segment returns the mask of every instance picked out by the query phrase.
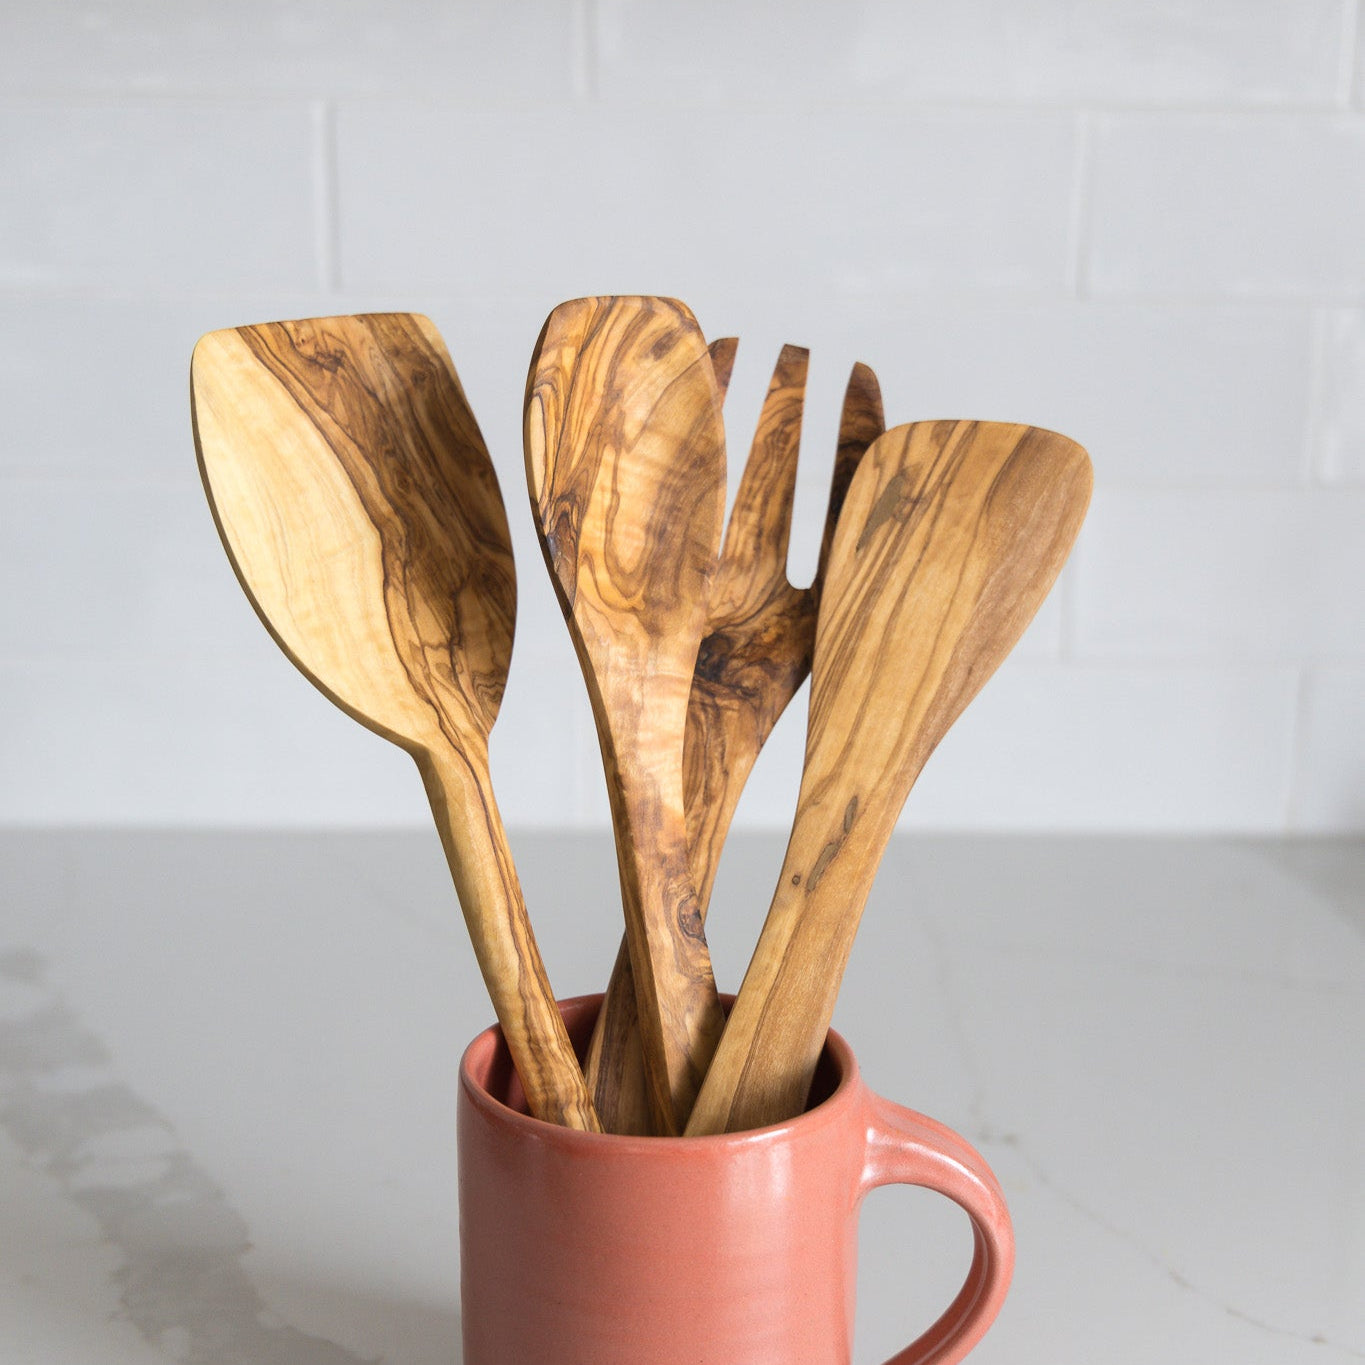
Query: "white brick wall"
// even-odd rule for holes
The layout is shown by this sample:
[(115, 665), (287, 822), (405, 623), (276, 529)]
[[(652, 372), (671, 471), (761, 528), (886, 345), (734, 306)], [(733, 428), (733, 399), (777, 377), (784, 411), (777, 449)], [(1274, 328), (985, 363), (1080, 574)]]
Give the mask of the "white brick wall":
[[(549, 307), (582, 291), (674, 292), (690, 301), (709, 333), (744, 337), (728, 409), (737, 468), (777, 346), (789, 339), (814, 348), (793, 571), (812, 562), (841, 387), (855, 357), (881, 373), (892, 420), (964, 415), (1029, 421), (1067, 431), (1093, 451), (1099, 492), (1077, 556), (1018, 652), (942, 745), (906, 809), (907, 825), (961, 827), (1319, 831), (1365, 828), (1365, 46), (1356, 0), (1091, 0), (731, 0), (668, 6), (660, 0), (246, 0), (82, 0), (46, 5), (0, 0), (0, 715), (0, 820), (53, 823), (413, 823), (426, 817), (409, 760), (331, 709), (279, 656), (236, 588), (199, 492), (188, 425), (187, 356), (201, 331), (262, 318), (394, 307), (426, 310), (444, 331), (496, 459), (515, 529), (522, 599), (513, 674), (492, 749), (501, 802), (512, 824), (605, 824), (606, 805), (590, 712), (525, 512), (518, 415), (529, 348)], [(801, 716), (781, 726), (740, 810), (744, 823), (779, 825), (789, 817), (800, 765)]]
[(1357, 115), (1220, 114), (1103, 114), (1093, 120), (1082, 283), (1097, 295), (1155, 295), (1272, 298), (1329, 303), (1362, 298), (1365, 284), (1365, 125)]

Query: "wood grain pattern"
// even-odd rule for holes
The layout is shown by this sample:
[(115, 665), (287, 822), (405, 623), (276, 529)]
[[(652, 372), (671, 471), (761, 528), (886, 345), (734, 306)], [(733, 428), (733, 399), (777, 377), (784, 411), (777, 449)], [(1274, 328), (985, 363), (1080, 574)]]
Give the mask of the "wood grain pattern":
[(512, 643), (516, 597), (509, 531), (493, 467), (442, 341), (430, 321), (410, 314), (381, 314), (273, 323), (210, 333), (196, 345), (192, 365), (192, 412), (201, 472), (220, 533), (243, 588), (277, 643), (309, 679), (355, 719), (411, 752), (420, 769), (485, 981), (534, 1114), (590, 1131), (598, 1124), (535, 943), (487, 772), (487, 738), (501, 703)]
[(811, 585), (798, 589), (788, 580), (787, 563), (809, 351), (790, 345), (783, 348), (772, 376), (725, 536), (691, 691), (684, 749), (684, 770), (692, 873), (704, 909), (709, 904), (723, 844), (748, 775), (775, 724), (810, 672), (818, 604), (830, 545), (850, 481), (863, 453), (884, 428), (879, 387), (869, 367), (856, 366), (846, 392), (817, 570)]
[(805, 765), (791, 839), (764, 929), (687, 1130), (691, 1134), (734, 1131), (781, 1121), (800, 1111), (830, 1022), (842, 974), (880, 857), (911, 785), (939, 740), (1022, 634), (1064, 563), (1088, 505), (1092, 477), (1088, 456), (1073, 441), (1039, 429), (995, 423), (937, 422), (898, 427), (873, 443), (855, 473), (831, 547), (816, 635)]
[[(536, 349), (526, 394), (527, 479), (546, 555), (592, 697), (611, 799), (639, 1024), (657, 1132), (677, 1133), (686, 1121), (723, 1024), (699, 907), (689, 872), (681, 751), (690, 691), (719, 545), (724, 498), (724, 453), (715, 373), (695, 320), (683, 305), (668, 299), (617, 297), (575, 300), (552, 311)], [(588, 1058), (589, 1084), (601, 1094), (600, 1050)]]
[(716, 383), (718, 401), (723, 403), (727, 393), (738, 348), (738, 337), (718, 338), (707, 346)]
[[(684, 785), (691, 873), (703, 916), (707, 912), (724, 841), (747, 778), (773, 727), (809, 673), (819, 592), (837, 517), (859, 458), (884, 427), (879, 386), (870, 368), (856, 365), (845, 394), (819, 562), (813, 583), (798, 590), (787, 578), (787, 563), (809, 351), (790, 345), (783, 347), (770, 382), (725, 535), (690, 694), (684, 748)], [(599, 1086), (595, 1094), (602, 1123), (612, 1132), (648, 1132), (649, 1120), (628, 956), (623, 950), (617, 958), (592, 1043), (601, 1076), (615, 1078), (615, 1088)], [(711, 343), (710, 354), (722, 394), (728, 385), (738, 343), (728, 338)]]

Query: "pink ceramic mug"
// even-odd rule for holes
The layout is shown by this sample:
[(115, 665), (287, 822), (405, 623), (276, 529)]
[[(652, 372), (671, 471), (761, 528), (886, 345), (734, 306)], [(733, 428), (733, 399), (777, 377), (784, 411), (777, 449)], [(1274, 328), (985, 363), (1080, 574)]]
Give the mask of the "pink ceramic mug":
[[(749, 1132), (706, 1138), (639, 1138), (583, 1133), (543, 1123), (527, 1115), (502, 1036), (495, 1027), (476, 1037), (462, 1059), (458, 1119), (464, 1365), (847, 1365), (851, 1358), (858, 1214), (863, 1195), (880, 1185), (906, 1183), (940, 1191), (966, 1209), (975, 1227), (975, 1253), (964, 1287), (939, 1320), (888, 1365), (947, 1365), (964, 1357), (993, 1321), (1006, 1293), (1013, 1263), (1012, 1228), (999, 1186), (983, 1160), (962, 1138), (931, 1120), (880, 1098), (864, 1086), (848, 1044), (831, 1031), (808, 1111), (790, 1122)], [(595, 996), (563, 1002), (561, 1008), (576, 1044), (585, 1041), (601, 999)]]

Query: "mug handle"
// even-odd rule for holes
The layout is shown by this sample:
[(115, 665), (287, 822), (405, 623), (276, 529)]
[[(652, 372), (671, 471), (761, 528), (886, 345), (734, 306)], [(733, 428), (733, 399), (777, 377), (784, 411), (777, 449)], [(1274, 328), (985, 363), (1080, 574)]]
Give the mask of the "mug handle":
[(965, 1283), (949, 1307), (928, 1330), (885, 1365), (954, 1365), (975, 1346), (996, 1317), (1008, 1289), (1014, 1262), (1014, 1241), (1011, 1221), (1000, 1186), (984, 1160), (967, 1141), (938, 1122), (865, 1091), (867, 1137), (859, 1196), (887, 1184), (910, 1184), (930, 1189), (949, 1197), (969, 1214), (974, 1228), (975, 1251)]

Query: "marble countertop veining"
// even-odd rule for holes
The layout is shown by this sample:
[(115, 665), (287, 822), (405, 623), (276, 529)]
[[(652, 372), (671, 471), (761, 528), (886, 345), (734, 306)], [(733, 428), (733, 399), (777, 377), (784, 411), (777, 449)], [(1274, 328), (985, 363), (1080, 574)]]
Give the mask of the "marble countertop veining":
[[(462, 1045), (491, 1018), (433, 833), (154, 833), (9, 830), (0, 834), (0, 1365), (153, 1365), (173, 1359), (204, 1365), (454, 1365), (459, 1359), (459, 1289), (454, 1149), (455, 1070)], [(1322, 1365), (1365, 1356), (1365, 842), (961, 835), (898, 837), (865, 914), (836, 1019), (875, 1089), (956, 1127), (980, 1148), (1001, 1178), (1015, 1221), (1019, 1257), (1010, 1299), (973, 1361)], [(965, 1271), (972, 1239), (960, 1211), (922, 1190), (876, 1191), (863, 1210), (856, 1361), (882, 1361), (945, 1305)], [(621, 932), (609, 835), (514, 833), (512, 841), (551, 978), (562, 996), (603, 986)], [(737, 987), (781, 860), (782, 837), (736, 834), (725, 857), (708, 927), (720, 985)]]

